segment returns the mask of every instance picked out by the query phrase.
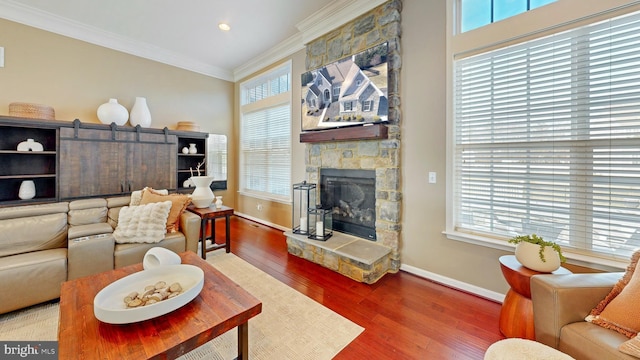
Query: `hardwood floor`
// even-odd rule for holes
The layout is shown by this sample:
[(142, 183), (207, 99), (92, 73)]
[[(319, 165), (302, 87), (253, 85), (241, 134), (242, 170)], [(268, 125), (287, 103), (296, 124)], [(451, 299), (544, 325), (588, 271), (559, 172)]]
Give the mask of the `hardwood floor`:
[[(241, 258), (302, 293), (365, 328), (364, 332), (343, 350), (335, 359), (482, 359), (485, 351), (489, 345), (503, 338), (498, 328), (500, 304), (459, 291), (401, 271), (396, 274), (387, 274), (375, 284), (369, 285), (356, 282), (330, 270), (287, 253), (285, 238), (281, 231), (233, 215), (231, 219), (232, 252)], [(216, 234), (218, 239), (224, 241), (224, 221), (216, 221)]]

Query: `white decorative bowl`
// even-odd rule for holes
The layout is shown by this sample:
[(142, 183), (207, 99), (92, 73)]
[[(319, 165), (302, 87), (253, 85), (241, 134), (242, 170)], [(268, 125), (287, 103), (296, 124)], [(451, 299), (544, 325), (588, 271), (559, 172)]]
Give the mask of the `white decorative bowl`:
[(558, 269), (561, 264), (558, 253), (550, 246), (546, 246), (544, 250), (545, 262), (541, 261), (539, 253), (540, 245), (525, 242), (521, 242), (516, 245), (515, 252), (516, 259), (524, 266), (532, 270), (540, 272), (550, 273)]
[[(154, 318), (171, 312), (185, 305), (195, 298), (202, 290), (204, 282), (204, 271), (197, 266), (182, 264), (174, 265), (160, 266), (138, 272), (127, 276), (112, 283), (101, 290), (94, 298), (94, 314), (99, 321), (112, 324), (122, 324), (138, 322)], [(124, 302), (124, 298), (133, 291), (142, 292), (147, 285), (152, 285), (159, 281), (165, 281), (168, 285), (177, 282), (181, 284), (184, 292), (176, 296), (150, 305), (134, 308), (128, 308)]]

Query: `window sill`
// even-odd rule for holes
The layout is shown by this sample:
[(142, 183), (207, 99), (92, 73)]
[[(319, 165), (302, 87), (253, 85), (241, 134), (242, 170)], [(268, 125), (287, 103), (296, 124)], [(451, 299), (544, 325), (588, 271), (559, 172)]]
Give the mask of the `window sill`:
[[(629, 261), (605, 258), (573, 252), (569, 249), (563, 249), (563, 254), (567, 259), (567, 263), (574, 265), (598, 270), (608, 272), (617, 272), (624, 271), (628, 265)], [(513, 253), (516, 246), (508, 243), (504, 240), (489, 238), (476, 235), (452, 231), (443, 231), (443, 233), (448, 239), (486, 247)]]

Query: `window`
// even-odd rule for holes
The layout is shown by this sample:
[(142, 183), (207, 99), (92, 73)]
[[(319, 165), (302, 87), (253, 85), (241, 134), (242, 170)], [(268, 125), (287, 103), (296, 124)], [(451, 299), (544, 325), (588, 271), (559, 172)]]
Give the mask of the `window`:
[(291, 170), (291, 85), (290, 62), (283, 66), (241, 84), (241, 100), (240, 149), (240, 192), (272, 200), (289, 202), (290, 198)]
[(329, 102), (331, 101), (331, 97), (330, 92), (327, 88), (324, 92), (324, 98), (325, 102)]
[(557, 0), (485, 0), (481, 1), (477, 0), (459, 0), (461, 32), (468, 31), (524, 12), (556, 1)]
[(371, 100), (367, 100), (363, 102), (363, 111), (371, 111), (373, 106), (373, 101)]
[(227, 136), (219, 134), (209, 134), (207, 149), (207, 163), (206, 167), (208, 176), (213, 176), (215, 181), (223, 180), (227, 180)]
[(340, 89), (341, 89), (339, 85), (335, 85), (333, 88), (333, 96), (337, 98), (338, 96), (339, 98), (340, 93)]
[(343, 103), (344, 111), (354, 111), (353, 106), (353, 102), (351, 101), (346, 101), (344, 102)]
[(635, 13), (455, 61), (454, 157), (453, 231), (483, 236), (508, 238), (516, 234), (536, 233), (574, 252), (614, 259), (626, 259), (640, 244), (640, 13)]

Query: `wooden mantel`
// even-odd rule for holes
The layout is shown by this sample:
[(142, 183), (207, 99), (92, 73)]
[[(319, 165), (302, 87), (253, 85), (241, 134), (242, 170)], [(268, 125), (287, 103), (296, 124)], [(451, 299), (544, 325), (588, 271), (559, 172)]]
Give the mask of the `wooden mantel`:
[(300, 143), (306, 143), (324, 142), (337, 141), (364, 140), (384, 139), (388, 139), (388, 127), (384, 124), (372, 124), (366, 125), (313, 131), (300, 133)]

